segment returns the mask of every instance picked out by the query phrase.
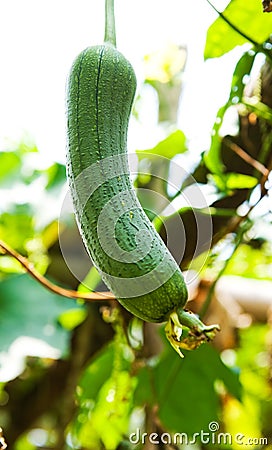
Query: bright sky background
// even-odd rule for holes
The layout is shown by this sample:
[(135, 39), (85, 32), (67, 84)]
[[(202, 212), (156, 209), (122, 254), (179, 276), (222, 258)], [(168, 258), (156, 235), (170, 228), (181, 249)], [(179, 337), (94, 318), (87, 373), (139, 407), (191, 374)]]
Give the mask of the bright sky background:
[[(0, 55), (1, 59), (0, 82), (0, 149), (7, 147), (7, 142), (19, 140), (24, 132), (29, 133), (41, 151), (49, 157), (63, 162), (65, 157), (65, 85), (70, 66), (76, 55), (87, 46), (102, 43), (104, 33), (104, 0), (9, 0), (0, 4)], [(142, 76), (142, 61), (145, 54), (158, 49), (169, 43), (180, 44), (187, 44), (189, 52), (179, 122), (179, 127), (185, 131), (193, 141), (202, 140), (201, 146), (206, 143), (216, 110), (225, 99), (227, 94), (226, 87), (233, 69), (233, 64), (212, 62), (203, 63), (203, 51), (207, 27), (217, 16), (205, 0), (116, 0), (115, 8), (118, 49), (124, 53), (134, 66), (139, 82)], [(140, 148), (148, 147), (156, 137), (145, 126), (142, 133), (130, 131), (133, 135), (133, 147)]]

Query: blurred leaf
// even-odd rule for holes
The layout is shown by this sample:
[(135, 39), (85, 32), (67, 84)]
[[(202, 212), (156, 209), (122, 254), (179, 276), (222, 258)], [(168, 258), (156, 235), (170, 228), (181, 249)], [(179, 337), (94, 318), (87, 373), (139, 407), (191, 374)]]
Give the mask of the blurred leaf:
[(42, 231), (42, 240), (43, 244), (46, 249), (50, 248), (58, 239), (61, 226), (61, 224), (56, 220), (54, 220), (54, 221), (48, 224)]
[[(239, 346), (236, 350), (236, 361), (241, 371), (240, 379), (243, 387), (243, 395), (241, 404), (232, 398), (227, 398), (222, 411), (224, 423), (227, 432), (234, 436), (238, 433), (244, 435), (245, 438), (256, 437), (261, 437), (264, 429), (264, 422), (267, 421), (269, 433), (271, 428), (271, 388), (269, 384), (269, 380), (270, 366), (268, 350), (269, 335), (271, 331), (269, 324), (253, 324), (249, 327), (239, 331)], [(261, 408), (268, 407), (268, 414), (267, 418)], [(237, 449), (242, 446), (236, 445)]]
[(95, 400), (99, 391), (102, 386), (111, 375), (114, 357), (114, 350), (113, 346), (108, 346), (99, 353), (85, 370), (79, 383), (78, 397), (81, 404), (84, 404), (86, 401)]
[[(254, 41), (260, 45), (269, 38), (272, 28), (272, 16), (263, 14), (261, 5), (259, 0), (251, 0), (246, 2), (243, 0), (232, 0), (223, 12), (224, 16), (238, 29)], [(204, 53), (205, 59), (219, 57), (231, 50), (235, 47), (250, 42), (243, 36), (233, 29), (222, 17), (218, 17), (212, 25), (208, 29)]]
[(244, 395), (242, 404), (233, 398), (226, 399), (222, 416), (226, 432), (230, 433), (231, 436), (244, 436), (240, 443), (236, 442), (231, 448), (234, 450), (245, 449), (250, 447), (256, 450), (262, 447), (251, 445), (241, 445), (241, 442), (250, 442), (250, 440), (253, 435), (256, 440), (261, 437), (260, 411), (259, 408), (258, 400), (246, 395)]
[(136, 378), (130, 375), (130, 369), (131, 361), (127, 354), (126, 345), (122, 343), (124, 338), (120, 334), (124, 330), (118, 330), (113, 343), (106, 347), (93, 361), (85, 371), (78, 387), (78, 399), (80, 407), (73, 429), (82, 446), (89, 449), (97, 448), (101, 448), (100, 443), (103, 442), (104, 446), (107, 450), (115, 450), (125, 435), (128, 431), (129, 418), (133, 405), (133, 397), (136, 384)]
[(60, 201), (59, 193), (66, 180), (66, 170), (64, 165), (58, 163), (54, 163), (48, 167), (42, 155), (38, 153), (37, 148), (32, 146), (28, 143), (23, 143), (18, 145), (13, 151), (5, 152), (0, 152), (0, 184), (1, 194), (3, 199), (2, 208), (12, 210), (14, 205), (28, 204), (31, 211), (31, 215), (35, 216), (36, 222), (42, 226), (54, 220), (58, 215), (59, 209), (57, 205)]
[(235, 173), (228, 173), (226, 176), (226, 187), (231, 190), (234, 189), (249, 189), (254, 187), (257, 185), (258, 181), (255, 177), (243, 174)]
[(137, 189), (137, 195), (140, 202), (148, 217), (152, 221), (155, 215), (162, 211), (168, 202), (166, 201), (171, 197), (168, 191), (169, 181), (169, 174), (171, 159), (176, 155), (187, 151), (185, 134), (180, 130), (176, 130), (165, 139), (157, 144), (154, 148), (145, 150), (137, 150), (137, 155), (139, 159), (138, 170), (138, 176), (135, 182), (135, 186)]
[(15, 147), (15, 151), (17, 151), (22, 155), (29, 153), (38, 153), (38, 149), (32, 138), (28, 134), (24, 134), (23, 138), (21, 140)]
[[(235, 209), (228, 209), (211, 207), (208, 209), (207, 210), (207, 214), (209, 214), (212, 216), (224, 217), (229, 218), (236, 216), (237, 212)], [(204, 211), (202, 210), (202, 212), (206, 212)]]
[(4, 255), (2, 256), (0, 253), (0, 272), (9, 273), (24, 273), (25, 271), (20, 263), (12, 257)]
[(127, 372), (122, 371), (107, 380), (98, 393), (97, 402), (91, 413), (90, 418), (81, 429), (79, 436), (81, 444), (86, 448), (94, 449), (94, 443), (99, 449), (99, 444), (102, 440), (106, 450), (115, 450), (125, 435), (128, 431), (129, 419), (133, 404), (133, 394), (135, 387), (136, 379)]
[(30, 442), (28, 437), (28, 433), (21, 435), (20, 437), (16, 442), (14, 448), (14, 450), (36, 450), (37, 448), (37, 446)]
[(69, 331), (71, 331), (72, 330), (83, 322), (87, 316), (87, 311), (83, 309), (71, 309), (61, 313), (58, 319), (58, 320), (62, 327)]
[(11, 185), (12, 185), (13, 181), (14, 181), (14, 177), (17, 178), (21, 166), (21, 162), (19, 156), (16, 154), (12, 152), (0, 152), (0, 185), (1, 187), (5, 187)]
[[(268, 379), (267, 377), (270, 369), (269, 360), (266, 360), (266, 364), (258, 364), (259, 360), (257, 355), (263, 355), (265, 350), (270, 349), (267, 347), (270, 333), (270, 324), (253, 323), (250, 327), (239, 330), (239, 346), (236, 350), (237, 358), (237, 362), (241, 369), (245, 369), (247, 371), (242, 375), (243, 382), (247, 383), (247, 377), (251, 377), (257, 375), (263, 386), (261, 390), (259, 388), (259, 383), (255, 385), (250, 383), (247, 384), (247, 388), (255, 395), (259, 390), (258, 394), (265, 396), (267, 395), (267, 388), (269, 391)], [(249, 373), (253, 370), (253, 374)]]
[(256, 56), (256, 52), (252, 51), (243, 54), (236, 65), (233, 75), (231, 86), (231, 90), (229, 99), (229, 103), (235, 104), (239, 101), (241, 101), (246, 83), (247, 78), (246, 76), (250, 74)]
[[(41, 235), (36, 229), (36, 224), (37, 216), (35, 216), (30, 204), (22, 204), (20, 205), (14, 205), (9, 212), (6, 212), (0, 215), (0, 239), (6, 242), (20, 253), (28, 257), (29, 260), (40, 273), (44, 274), (48, 268), (49, 260), (47, 253), (48, 247), (54, 243), (58, 238), (58, 223), (54, 222), (44, 229)], [(10, 263), (3, 259), (2, 264), (3, 271), (6, 272), (5, 267), (10, 273), (13, 266), (16, 273), (17, 271), (18, 263)], [(0, 264), (0, 271), (1, 269), (1, 262)], [(8, 266), (4, 263), (8, 263)]]
[[(29, 260), (41, 274), (44, 274), (48, 268), (49, 260), (43, 238), (35, 231), (35, 218), (29, 204), (24, 205), (14, 205), (14, 206), (11, 212), (0, 215), (0, 238), (25, 256), (27, 256)], [(3, 272), (11, 271), (14, 267), (14, 272), (18, 272), (18, 263), (9, 263), (5, 266), (5, 260), (2, 261)], [(1, 269), (1, 262), (0, 264), (0, 271)]]
[(167, 137), (167, 138), (160, 142), (153, 148), (145, 150), (137, 150), (137, 155), (140, 160), (144, 158), (152, 158), (152, 155), (166, 157), (164, 158), (172, 159), (176, 155), (180, 153), (184, 153), (187, 149), (186, 144), (186, 138), (184, 134), (181, 130), (177, 130)]
[(255, 177), (243, 174), (235, 173), (226, 173), (228, 174), (215, 175), (215, 174), (210, 176), (215, 182), (218, 187), (221, 191), (225, 191), (237, 189), (250, 189), (256, 186), (258, 182), (258, 181)]
[(237, 374), (233, 372), (224, 365), (219, 355), (215, 349), (208, 345), (202, 345), (200, 348), (192, 352), (186, 352), (185, 358), (182, 360), (172, 351), (167, 352), (159, 363), (154, 372), (154, 384), (157, 395), (157, 401), (159, 405), (159, 415), (165, 427), (170, 431), (185, 432), (190, 435), (200, 430), (207, 430), (209, 422), (217, 420), (220, 407), (219, 399), (214, 386), (216, 380), (222, 380), (229, 392), (229, 393), (240, 399), (241, 394), (241, 386), (239, 382)]
[(31, 162), (37, 160), (37, 155), (33, 155), (37, 152), (37, 147), (28, 143), (21, 141), (13, 150), (5, 151), (0, 151), (0, 184), (1, 188), (10, 188), (22, 183), (27, 185), (38, 178), (42, 172), (36, 169)]
[(14, 182), (22, 181), (24, 176), (22, 173), (22, 167), (25, 157), (31, 153), (37, 152), (37, 147), (31, 142), (26, 141), (22, 141), (16, 145), (14, 149), (7, 151), (0, 151), (0, 187), (7, 187), (12, 186)]
[(154, 397), (153, 385), (154, 379), (154, 373), (152, 368), (148, 366), (144, 366), (137, 374), (137, 386), (135, 390), (135, 395), (134, 399), (135, 405), (140, 405), (140, 406), (148, 404), (151, 405), (157, 400)]
[(31, 210), (29, 205), (16, 205), (11, 212), (7, 212), (0, 215), (0, 238), (5, 241), (9, 243), (12, 247), (20, 251), (24, 252), (24, 245), (26, 241), (34, 237), (34, 218)]
[(204, 160), (207, 167), (210, 171), (221, 175), (224, 170), (224, 167), (221, 156), (221, 143), (222, 139), (220, 135), (220, 131), (225, 113), (229, 107), (241, 102), (246, 82), (246, 75), (250, 74), (256, 55), (254, 52), (247, 52), (241, 57), (236, 66), (233, 75), (229, 98), (225, 105), (219, 109), (213, 128), (212, 133), (211, 145), (209, 151), (204, 154)]
[(268, 245), (259, 249), (255, 249), (245, 244), (240, 245), (235, 254), (231, 259), (227, 267), (225, 274), (228, 275), (238, 275), (248, 278), (264, 279), (271, 280), (272, 278), (272, 256), (271, 247)]
[(204, 160), (207, 167), (211, 172), (218, 173), (223, 173), (224, 167), (221, 156), (221, 137), (219, 136), (219, 132), (221, 128), (223, 118), (226, 111), (228, 107), (228, 102), (218, 110), (216, 119), (213, 128), (212, 132), (211, 145), (209, 150), (204, 155)]
[(98, 271), (95, 266), (93, 266), (88, 273), (84, 279), (80, 284), (78, 287), (78, 291), (81, 292), (90, 292), (95, 291), (95, 290), (100, 282), (101, 281), (101, 277)]
[(7, 351), (14, 341), (21, 336), (32, 337), (44, 341), (56, 349), (60, 350), (62, 355), (66, 352), (69, 346), (69, 334), (62, 328), (58, 324), (58, 316), (65, 311), (75, 307), (75, 303), (72, 300), (50, 293), (36, 281), (25, 274), (13, 276), (5, 280), (0, 283), (0, 307), (1, 311), (0, 320), (0, 351)]
[(172, 44), (165, 45), (165, 47), (144, 56), (144, 78), (146, 82), (154, 81), (158, 81), (161, 83), (172, 83), (176, 78), (180, 79), (180, 75), (183, 71), (185, 66), (187, 53), (185, 49), (187, 48)]
[(46, 189), (50, 190), (55, 188), (59, 188), (59, 185), (65, 182), (66, 182), (66, 169), (65, 165), (59, 163), (55, 163), (52, 165), (47, 169), (45, 171), (48, 181), (46, 187)]

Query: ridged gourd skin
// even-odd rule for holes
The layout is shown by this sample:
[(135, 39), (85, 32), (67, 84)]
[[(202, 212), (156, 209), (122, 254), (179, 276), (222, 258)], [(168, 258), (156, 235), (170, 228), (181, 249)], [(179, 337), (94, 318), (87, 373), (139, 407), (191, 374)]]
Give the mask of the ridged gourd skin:
[(136, 88), (136, 80), (133, 68), (121, 53), (109, 44), (86, 48), (75, 60), (69, 76), (67, 90), (67, 116), (68, 122), (67, 171), (70, 188), (79, 229), (86, 248), (94, 264), (100, 272), (104, 282), (124, 307), (139, 318), (151, 322), (161, 322), (166, 321), (175, 308), (184, 306), (187, 300), (187, 289), (180, 269), (146, 215), (138, 200), (130, 178), (127, 151), (127, 130)]

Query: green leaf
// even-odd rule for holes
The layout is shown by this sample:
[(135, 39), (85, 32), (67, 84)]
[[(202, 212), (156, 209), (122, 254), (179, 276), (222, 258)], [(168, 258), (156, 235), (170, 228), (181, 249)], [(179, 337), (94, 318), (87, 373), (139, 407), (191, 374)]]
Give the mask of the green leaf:
[(18, 176), (21, 165), (21, 161), (18, 155), (12, 152), (0, 152), (0, 183), (1, 187), (5, 186), (10, 185), (14, 182), (14, 178), (17, 178)]
[(251, 189), (257, 185), (258, 181), (255, 177), (243, 174), (237, 173), (226, 173), (228, 174), (215, 175), (215, 174), (210, 176), (215, 182), (219, 189), (226, 192), (230, 190), (241, 189)]
[(220, 379), (228, 389), (230, 393), (240, 399), (241, 393), (241, 386), (237, 374), (232, 371), (225, 366), (216, 350), (212, 347), (208, 345), (202, 345), (200, 348), (191, 352), (186, 352), (185, 358), (182, 360), (173, 352), (167, 352), (159, 363), (154, 372), (154, 383), (157, 395), (157, 400), (159, 407), (159, 415), (165, 428), (174, 432), (184, 432), (191, 436), (200, 430), (206, 431), (210, 422), (217, 420), (220, 407), (220, 402), (215, 387), (215, 382)]
[(82, 428), (79, 437), (83, 446), (90, 449), (94, 448), (93, 445), (97, 440), (97, 444), (102, 441), (106, 450), (115, 450), (125, 435), (128, 431), (129, 419), (133, 404), (133, 397), (136, 381), (135, 377), (131, 377), (127, 371), (122, 371), (108, 379), (99, 391), (96, 405), (92, 412), (90, 418)]
[(134, 399), (135, 405), (139, 405), (141, 406), (147, 404), (152, 405), (155, 401), (154, 397), (153, 388), (153, 381), (154, 373), (151, 367), (145, 366), (138, 372), (137, 377), (137, 387), (136, 387)]
[(222, 138), (220, 135), (220, 131), (223, 121), (224, 116), (228, 108), (233, 105), (239, 103), (242, 99), (246, 81), (246, 77), (245, 76), (250, 74), (256, 55), (254, 52), (246, 52), (240, 59), (236, 65), (233, 75), (232, 80), (230, 93), (228, 101), (219, 110), (213, 127), (212, 134), (211, 145), (209, 151), (204, 154), (204, 160), (207, 167), (210, 171), (221, 175), (224, 170), (224, 166), (221, 157), (221, 144)]
[(220, 15), (208, 29), (204, 53), (205, 59), (219, 57), (228, 52), (238, 45), (242, 45), (249, 42), (252, 40), (260, 45), (269, 38), (272, 28), (272, 15), (268, 14), (263, 14), (261, 2), (258, 0), (243, 1), (245, 0), (232, 0), (223, 12), (224, 16), (238, 29), (250, 39), (250, 40), (240, 34), (231, 27)]
[(222, 124), (223, 117), (228, 107), (228, 102), (219, 109), (213, 128), (212, 132), (212, 136), (211, 143), (209, 151), (204, 154), (203, 158), (207, 167), (211, 172), (220, 173), (224, 171), (224, 166), (221, 157), (221, 137), (219, 136), (219, 132), (221, 128)]
[(37, 446), (30, 442), (29, 439), (28, 433), (25, 433), (18, 438), (15, 444), (14, 450), (36, 450), (37, 448)]
[(29, 204), (24, 205), (16, 205), (10, 213), (6, 212), (0, 215), (0, 238), (5, 241), (14, 248), (21, 252), (25, 251), (24, 245), (26, 241), (32, 239), (35, 233), (34, 228), (34, 223), (35, 221)]
[(76, 327), (84, 321), (87, 315), (87, 311), (83, 309), (76, 309), (74, 308), (69, 310), (65, 311), (60, 315), (58, 320), (62, 327), (69, 331), (73, 330)]
[(236, 104), (241, 101), (243, 96), (246, 83), (246, 76), (250, 74), (256, 56), (256, 52), (251, 51), (243, 54), (237, 63), (233, 74), (231, 86), (231, 90), (228, 102), (230, 104)]
[(98, 285), (101, 281), (101, 277), (98, 271), (95, 266), (93, 266), (88, 273), (84, 279), (80, 284), (78, 287), (78, 292), (90, 292), (95, 291)]
[(177, 130), (172, 133), (165, 139), (160, 142), (153, 148), (145, 150), (137, 150), (137, 155), (140, 160), (147, 157), (149, 158), (153, 155), (161, 156), (166, 158), (171, 159), (178, 154), (183, 153), (187, 150), (186, 143), (186, 138), (184, 134), (181, 130)]
[(0, 254), (0, 272), (2, 272), (6, 274), (11, 273), (9, 274), (16, 273), (24, 273), (25, 271), (20, 263), (12, 257), (4, 255), (2, 257)]
[(227, 189), (233, 190), (234, 189), (250, 189), (256, 186), (258, 182), (258, 181), (255, 177), (243, 174), (235, 173), (230, 173), (226, 175), (226, 185)]
[(83, 447), (87, 449), (101, 448), (100, 444), (102, 441), (106, 450), (115, 450), (128, 430), (129, 419), (133, 405), (133, 399), (135, 387), (137, 382), (136, 378), (130, 375), (131, 361), (127, 354), (126, 346), (122, 343), (123, 337), (119, 335), (120, 329), (115, 336), (114, 341), (103, 350), (91, 363), (85, 371), (77, 389), (79, 405), (79, 411), (73, 427), (73, 432)]
[[(259, 249), (252, 248), (250, 245), (244, 244), (239, 246), (233, 258), (231, 258), (224, 275), (238, 275), (242, 277), (271, 280), (272, 255), (269, 246), (262, 247)], [(261, 217), (259, 221), (262, 221)], [(257, 226), (261, 226), (259, 223)]]
[(91, 399), (95, 400), (99, 391), (108, 378), (110, 377), (112, 369), (114, 356), (114, 350), (113, 346), (108, 346), (100, 352), (85, 370), (79, 383), (78, 395), (80, 402), (84, 402)]
[(38, 149), (31, 136), (26, 133), (23, 137), (22, 139), (17, 145), (16, 151), (21, 155), (23, 156), (23, 155), (31, 153), (38, 153)]
[(24, 181), (29, 178), (26, 175), (22, 176), (22, 167), (25, 161), (25, 157), (28, 157), (30, 153), (37, 152), (37, 148), (31, 143), (21, 141), (12, 151), (0, 151), (0, 187), (3, 188), (12, 187), (14, 183)]
[(59, 350), (60, 356), (65, 354), (69, 347), (69, 334), (58, 323), (59, 314), (76, 306), (72, 300), (50, 293), (36, 281), (32, 279), (27, 275), (23, 274), (9, 277), (0, 283), (0, 306), (1, 310), (0, 321), (0, 351), (8, 351), (11, 345), (22, 336), (38, 339), (45, 342), (54, 348)]
[(260, 359), (266, 355), (267, 341), (269, 339), (270, 327), (267, 323), (254, 323), (249, 327), (239, 330), (239, 347), (235, 350), (231, 350), (233, 359), (233, 355), (241, 371), (240, 377), (243, 388), (243, 396), (242, 403), (238, 403), (233, 399), (229, 399), (224, 406), (224, 423), (226, 431), (234, 436), (238, 433), (244, 434), (245, 439), (251, 436), (267, 436), (267, 432), (271, 429), (271, 398), (269, 380), (270, 367), (269, 358)]
[(51, 190), (55, 188), (59, 189), (61, 183), (62, 185), (66, 180), (66, 169), (65, 165), (59, 163), (55, 163), (52, 165), (47, 169), (45, 171), (48, 180), (46, 188), (47, 190)]

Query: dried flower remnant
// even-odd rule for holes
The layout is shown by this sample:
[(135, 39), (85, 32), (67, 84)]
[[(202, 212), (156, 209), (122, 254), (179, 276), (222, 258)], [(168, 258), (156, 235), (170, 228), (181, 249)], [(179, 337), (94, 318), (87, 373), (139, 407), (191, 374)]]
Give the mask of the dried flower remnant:
[(263, 12), (272, 12), (272, 1), (270, 0), (264, 0), (262, 1), (263, 7)]
[(4, 450), (7, 449), (7, 445), (5, 441), (5, 439), (3, 435), (3, 431), (1, 427), (0, 428), (0, 450)]

